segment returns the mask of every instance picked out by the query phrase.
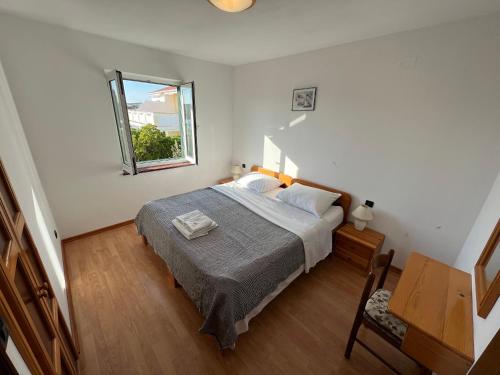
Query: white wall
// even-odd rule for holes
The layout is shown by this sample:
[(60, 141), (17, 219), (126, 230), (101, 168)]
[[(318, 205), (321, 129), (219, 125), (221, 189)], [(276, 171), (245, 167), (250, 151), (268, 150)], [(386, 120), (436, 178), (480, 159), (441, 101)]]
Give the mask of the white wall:
[[(0, 61), (0, 158), (4, 165), (26, 221), (38, 250), (64, 317), (70, 328), (68, 307), (60, 241), (53, 236), (56, 225), (41, 184), (23, 130), (2, 66)], [(10, 340), (7, 347), (7, 352), (21, 375), (29, 373), (13, 342)]]
[[(233, 147), (233, 161), (261, 165), (345, 190), (354, 195), (353, 208), (364, 199), (374, 200), (376, 217), (371, 226), (387, 235), (384, 249), (397, 249), (395, 264), (402, 267), (410, 250), (417, 249), (449, 264), (453, 263), (496, 176), (500, 159), (500, 14), (493, 16), (377, 38), (269, 61), (236, 67), (234, 72)], [(291, 112), (292, 88), (318, 86), (315, 112)]]
[[(232, 67), (207, 62), (24, 19), (0, 13), (0, 49), (5, 69), (42, 182), (63, 238), (133, 218), (146, 201), (211, 185), (219, 178), (228, 175), (232, 149)], [(195, 81), (198, 130), (199, 165), (147, 173), (135, 176), (122, 176), (121, 171), (121, 156), (111, 100), (103, 70), (114, 68), (127, 72), (169, 78)]]
[(7, 344), (6, 351), (6, 352), (9, 358), (16, 369), (19, 375), (30, 375), (31, 373), (26, 364), (24, 360), (18, 350), (14, 342), (10, 339), (9, 340)]
[[(473, 293), (475, 297), (475, 286), (474, 267), (488, 240), (500, 216), (500, 172), (495, 182), (467, 238), (455, 263), (455, 267), (459, 268), (472, 274)], [(476, 301), (474, 299), (473, 317), (474, 315), (474, 338), (475, 356), (476, 361), (500, 328), (500, 303), (498, 300), (485, 320), (477, 315)]]

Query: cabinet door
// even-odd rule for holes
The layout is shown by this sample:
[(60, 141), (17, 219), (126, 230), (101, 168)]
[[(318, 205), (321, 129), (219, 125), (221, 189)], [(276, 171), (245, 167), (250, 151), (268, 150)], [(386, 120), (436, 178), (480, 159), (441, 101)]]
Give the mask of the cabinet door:
[(54, 311), (57, 317), (56, 320), (58, 328), (59, 335), (61, 342), (61, 365), (63, 374), (78, 374), (78, 354), (74, 346), (71, 334), (65, 322), (60, 309), (58, 307), (57, 311)]
[(38, 289), (46, 291), (43, 301), (50, 314), (62, 346), (62, 350), (68, 352), (68, 359), (72, 364), (74, 369), (77, 370), (77, 363), (78, 353), (72, 336), (67, 326), (47, 275), (40, 258), (36, 247), (29, 231), (26, 225), (22, 233), (21, 242), (22, 249), (21, 256), (32, 272), (33, 279)]
[(5, 174), (5, 170), (0, 162), (0, 272), (2, 292), (8, 297), (8, 301), (23, 334), (30, 344), (31, 350), (36, 357), (39, 367), (43, 369), (43, 374), (60, 374), (64, 371), (73, 375), (77, 374), (77, 364), (78, 354), (72, 337), (61, 314), (60, 308), (30, 232), (25, 222), (23, 214), (19, 207), (15, 194)]
[[(23, 261), (18, 240), (15, 235), (12, 225), (5, 212), (2, 200), (0, 200), (0, 236), (3, 247), (7, 249), (8, 262), (0, 262), (0, 284), (2, 293), (5, 297), (9, 310), (13, 312), (11, 318), (15, 319), (20, 330), (16, 334), (24, 336), (29, 344), (31, 353), (36, 357), (37, 368), (42, 370), (44, 374), (54, 374), (54, 349), (56, 334), (50, 323), (50, 318), (47, 313), (46, 306), (43, 302), (44, 292), (38, 289), (33, 281), (27, 264)], [(26, 357), (31, 354), (25, 352)]]
[(60, 374), (63, 375), (73, 375), (74, 373), (74, 371), (71, 364), (71, 360), (70, 360), (63, 354), (61, 357), (61, 370)]
[(47, 298), (47, 293), (45, 289), (35, 286), (30, 277), (27, 265), (21, 256), (19, 257), (16, 264), (16, 269), (14, 275), (14, 285), (17, 293), (24, 306), (25, 311), (32, 330), (42, 348), (45, 360), (49, 362), (55, 371), (57, 355), (55, 348), (58, 341), (55, 330), (50, 321), (50, 311), (48, 311), (46, 301), (43, 300)]
[(6, 263), (8, 255), (11, 251), (11, 250), (13, 243), (13, 239), (7, 229), (6, 221), (0, 214), (0, 257), (2, 261), (2, 263)]
[(14, 193), (8, 180), (3, 166), (0, 162), (0, 198), (3, 204), (3, 208), (5, 213), (10, 219), (12, 223), (16, 223), (18, 219), (21, 212), (20, 208)]

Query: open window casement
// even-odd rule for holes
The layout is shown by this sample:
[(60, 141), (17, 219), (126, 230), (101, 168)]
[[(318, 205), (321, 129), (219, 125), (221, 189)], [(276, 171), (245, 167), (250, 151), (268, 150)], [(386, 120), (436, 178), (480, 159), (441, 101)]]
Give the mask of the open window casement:
[(179, 108), (179, 115), (180, 119), (183, 149), (184, 156), (186, 160), (193, 164), (197, 164), (197, 149), (196, 130), (195, 107), (194, 82), (181, 83), (177, 88)]
[(137, 174), (137, 169), (131, 134), (126, 101), (121, 71), (114, 70), (107, 74), (108, 82), (111, 93), (119, 139), (122, 155), (122, 167), (123, 171), (131, 175)]
[[(125, 173), (132, 175), (148, 170), (174, 167), (197, 164), (197, 151), (196, 128), (194, 82), (182, 83), (178, 81), (174, 82), (155, 78), (125, 73), (125, 79), (120, 71), (114, 70), (106, 74), (111, 92), (116, 122), (122, 155), (122, 168)], [(140, 151), (134, 150), (136, 139), (132, 135), (126, 98), (127, 85), (123, 85), (124, 79), (127, 83), (132, 81), (155, 85), (164, 85), (172, 88), (177, 96), (177, 113), (180, 138), (180, 149), (175, 158), (163, 157), (144, 160)], [(156, 121), (151, 123), (161, 129), (161, 121), (162, 113), (151, 113), (150, 121)], [(141, 129), (143, 125), (138, 125), (136, 121), (133, 129)], [(132, 117), (137, 116), (133, 113)]]

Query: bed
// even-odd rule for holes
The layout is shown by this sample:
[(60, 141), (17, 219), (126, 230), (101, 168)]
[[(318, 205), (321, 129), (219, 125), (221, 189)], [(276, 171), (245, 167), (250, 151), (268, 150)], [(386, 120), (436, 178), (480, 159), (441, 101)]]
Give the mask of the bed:
[[(333, 232), (345, 221), (351, 201), (350, 194), (338, 190), (255, 166), (251, 170), (276, 177), (283, 183), (282, 189), (296, 182), (318, 188), (343, 194), (319, 220), (301, 210), (288, 205), (276, 199), (278, 189), (262, 194), (256, 193), (232, 183), (219, 185), (149, 202), (142, 207), (135, 220), (139, 234), (167, 264), (171, 285), (181, 285), (205, 319), (199, 331), (213, 335), (217, 340), (221, 349), (234, 349), (239, 334), (248, 331), (248, 322), (296, 278), (303, 272), (308, 272), (331, 252)], [(200, 210), (218, 223), (218, 227), (206, 236), (191, 240), (185, 239), (175, 228), (171, 222), (175, 217), (196, 209)]]

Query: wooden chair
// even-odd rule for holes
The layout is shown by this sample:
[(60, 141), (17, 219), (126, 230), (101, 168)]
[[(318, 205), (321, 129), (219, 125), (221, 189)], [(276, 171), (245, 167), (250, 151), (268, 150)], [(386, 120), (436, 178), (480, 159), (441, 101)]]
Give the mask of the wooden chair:
[[(367, 328), (371, 330), (384, 339), (400, 351), (403, 338), (407, 328), (406, 324), (388, 312), (387, 308), (391, 293), (390, 291), (383, 289), (388, 272), (395, 252), (391, 249), (387, 254), (379, 254), (372, 260), (370, 273), (367, 278), (357, 311), (345, 352), (344, 357), (349, 359), (355, 342), (357, 342), (363, 347), (376, 357), (394, 372), (398, 374), (401, 373), (389, 363), (370, 348), (357, 337), (359, 329), (362, 324)], [(373, 293), (372, 292), (376, 277), (375, 270), (383, 268)], [(431, 374), (430, 370), (417, 363), (421, 370), (421, 374)]]

